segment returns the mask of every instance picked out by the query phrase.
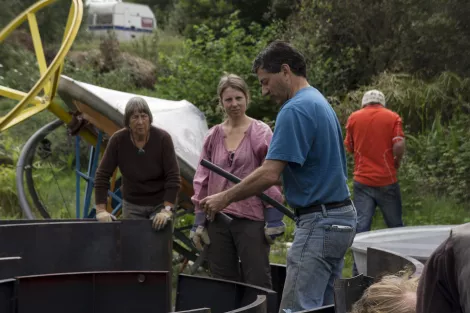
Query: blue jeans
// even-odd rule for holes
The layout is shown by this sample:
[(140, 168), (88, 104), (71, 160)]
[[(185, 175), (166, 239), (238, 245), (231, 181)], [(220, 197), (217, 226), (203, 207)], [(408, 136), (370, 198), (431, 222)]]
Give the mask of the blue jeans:
[[(386, 224), (390, 228), (405, 226), (402, 219), (402, 204), (399, 184), (395, 183), (390, 185), (378, 187), (368, 186), (355, 181), (353, 187), (354, 202), (358, 216), (357, 233), (370, 231), (373, 218), (377, 206), (380, 208)], [(354, 262), (353, 270), (353, 274), (355, 277), (358, 273)]]
[(334, 303), (334, 291), (333, 284), (335, 279), (341, 278), (344, 261), (344, 256), (354, 239), (357, 221), (357, 215), (354, 204), (342, 207), (308, 214), (301, 215), (296, 223), (293, 243), (287, 254), (287, 273), (279, 312), (293, 312), (315, 308)]
[(357, 210), (358, 218), (357, 233), (370, 231), (373, 217), (377, 206), (381, 209), (386, 225), (390, 228), (403, 226), (402, 215), (402, 205), (400, 188), (398, 183), (380, 187), (375, 187), (364, 185), (354, 180), (353, 190), (354, 194), (354, 203)]

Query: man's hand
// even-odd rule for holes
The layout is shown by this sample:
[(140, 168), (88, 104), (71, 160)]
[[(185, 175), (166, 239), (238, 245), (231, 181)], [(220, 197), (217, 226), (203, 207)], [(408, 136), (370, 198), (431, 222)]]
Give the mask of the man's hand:
[(191, 239), (195, 246), (199, 251), (202, 251), (204, 247), (202, 246), (201, 241), (204, 245), (209, 245), (210, 243), (210, 239), (207, 231), (205, 227), (201, 225), (199, 226), (195, 226), (191, 229), (189, 238)]
[(401, 160), (399, 158), (395, 157), (394, 158), (394, 167), (397, 169), (401, 168), (400, 167)]
[(221, 211), (227, 207), (230, 203), (227, 197), (225, 192), (220, 192), (220, 193), (209, 196), (200, 201), (200, 204), (206, 214), (206, 216), (209, 221), (213, 221), (216, 213), (220, 212)]
[(396, 141), (393, 145), (393, 149), (394, 163), (394, 167), (397, 169), (399, 169), (401, 161), (404, 155), (405, 149), (405, 140), (402, 140), (404, 139)]
[(157, 213), (153, 219), (152, 225), (153, 229), (158, 231), (159, 230), (163, 229), (165, 227), (169, 220), (171, 220), (173, 216), (173, 214), (170, 210), (166, 210), (164, 207), (159, 213)]
[(104, 204), (99, 204), (97, 205), (96, 206), (96, 219), (100, 222), (111, 222), (116, 220), (116, 217), (108, 212), (106, 210), (106, 205)]

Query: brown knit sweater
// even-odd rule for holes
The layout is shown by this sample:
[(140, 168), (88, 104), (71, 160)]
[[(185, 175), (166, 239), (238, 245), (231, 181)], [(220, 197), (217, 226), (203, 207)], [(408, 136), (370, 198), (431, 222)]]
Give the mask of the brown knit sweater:
[(118, 131), (112, 135), (96, 173), (95, 182), (95, 200), (96, 204), (106, 204), (107, 192), (110, 186), (110, 177), (118, 166), (122, 175), (123, 195), (123, 199), (131, 203), (138, 205), (157, 205), (167, 201), (174, 204), (180, 187), (180, 174), (174, 147), (171, 137), (165, 130), (151, 126), (149, 139), (147, 143), (143, 148), (146, 153), (139, 155), (138, 150), (132, 142), (130, 136), (130, 131), (126, 128)]

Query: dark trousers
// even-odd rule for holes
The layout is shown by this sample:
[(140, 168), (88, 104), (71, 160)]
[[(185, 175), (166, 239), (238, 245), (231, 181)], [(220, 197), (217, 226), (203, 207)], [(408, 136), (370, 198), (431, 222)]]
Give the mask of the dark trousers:
[(370, 231), (373, 217), (377, 206), (380, 208), (386, 224), (388, 228), (400, 227), (404, 225), (402, 219), (402, 205), (400, 188), (398, 183), (380, 187), (375, 187), (364, 185), (354, 180), (354, 204), (355, 204), (358, 216), (357, 233), (368, 231)]
[(208, 224), (208, 234), (211, 242), (208, 248), (208, 258), (210, 271), (213, 277), (223, 279), (234, 281), (238, 281), (270, 289), (272, 288), (269, 258), (270, 247), (265, 238), (264, 231), (264, 221), (255, 221), (236, 217), (231, 214), (232, 221), (228, 226), (220, 219), (216, 219)]
[[(402, 205), (400, 188), (398, 183), (380, 187), (374, 187), (365, 185), (355, 181), (353, 182), (354, 204), (356, 208), (358, 220), (356, 233), (370, 231), (373, 217), (375, 213), (376, 207), (380, 208), (386, 224), (388, 228), (402, 227), (404, 224), (402, 218)], [(353, 268), (353, 275), (356, 276), (358, 274), (355, 262)]]
[(153, 219), (156, 213), (160, 212), (160, 211), (163, 207), (163, 203), (160, 204), (156, 206), (146, 206), (136, 205), (123, 200), (122, 207), (122, 215), (124, 219)]

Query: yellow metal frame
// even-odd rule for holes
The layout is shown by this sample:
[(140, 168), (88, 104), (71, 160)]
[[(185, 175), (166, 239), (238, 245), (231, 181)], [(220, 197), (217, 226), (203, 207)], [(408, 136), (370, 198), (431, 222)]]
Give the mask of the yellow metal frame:
[[(20, 101), (9, 113), (4, 116), (0, 117), (0, 132), (5, 130), (46, 109), (50, 111), (67, 124), (73, 118), (58, 103), (53, 101), (56, 93), (57, 87), (65, 58), (73, 43), (79, 30), (83, 15), (83, 5), (81, 0), (72, 0), (68, 18), (65, 29), (61, 47), (54, 59), (48, 67), (46, 62), (40, 34), (36, 18), (36, 13), (45, 7), (56, 2), (58, 0), (42, 0), (31, 6), (4, 28), (0, 33), (0, 43), (24, 22), (28, 21), (39, 69), (41, 76), (34, 86), (28, 93), (2, 86), (0, 86), (0, 96)], [(85, 134), (86, 140), (96, 141), (95, 138), (90, 137), (91, 133)]]

